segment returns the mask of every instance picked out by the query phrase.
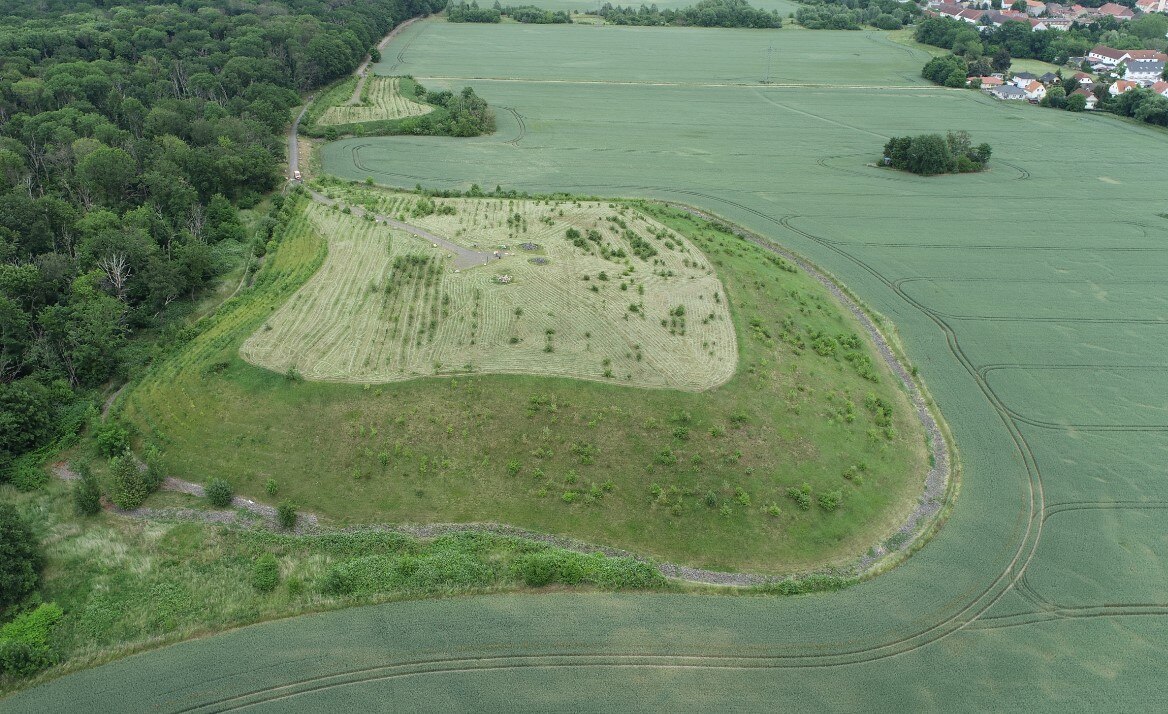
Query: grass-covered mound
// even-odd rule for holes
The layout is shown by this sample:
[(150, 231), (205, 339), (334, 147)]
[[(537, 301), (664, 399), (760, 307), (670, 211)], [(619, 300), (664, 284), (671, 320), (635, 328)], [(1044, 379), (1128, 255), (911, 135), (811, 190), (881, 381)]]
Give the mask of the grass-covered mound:
[(738, 370), (726, 384), (705, 393), (630, 388), (613, 383), (517, 375), (472, 375), (422, 379), (377, 386), (307, 382), (248, 364), (239, 355), (240, 346), (317, 270), (329, 248), (303, 206), (286, 208), (287, 227), (252, 288), (226, 305), (184, 349), (158, 364), (125, 398), (125, 417), (138, 428), (143, 443), (158, 446), (167, 472), (196, 481), (223, 476), (243, 495), (263, 500), (266, 479), (279, 478), (282, 496), (336, 523), (494, 521), (581, 538), (691, 565), (781, 573), (855, 556), (889, 534), (914, 505), (926, 470), (925, 439), (903, 391), (876, 356), (858, 326), (820, 284), (772, 254), (698, 218), (650, 204), (638, 208), (703, 251), (723, 283), (737, 334)]

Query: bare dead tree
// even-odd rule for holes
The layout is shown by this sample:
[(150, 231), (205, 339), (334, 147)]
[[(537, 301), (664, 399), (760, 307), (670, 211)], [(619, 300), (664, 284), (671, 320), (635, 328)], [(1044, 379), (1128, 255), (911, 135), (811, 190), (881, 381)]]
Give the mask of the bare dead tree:
[(193, 237), (197, 240), (202, 241), (206, 220), (205, 213), (202, 205), (196, 202), (191, 210), (190, 214), (187, 221), (187, 227)]
[(97, 261), (97, 267), (102, 270), (110, 284), (114, 287), (118, 300), (123, 299), (127, 282), (132, 272), (124, 253), (113, 253)]

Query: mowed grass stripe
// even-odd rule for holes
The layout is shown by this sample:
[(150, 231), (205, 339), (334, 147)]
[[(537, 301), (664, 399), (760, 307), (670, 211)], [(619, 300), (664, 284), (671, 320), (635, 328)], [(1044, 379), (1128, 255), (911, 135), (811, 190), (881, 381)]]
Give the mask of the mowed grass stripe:
[[(243, 345), (242, 356), (279, 372), (294, 371), (312, 380), (383, 382), (453, 371), (549, 374), (594, 379), (621, 380), (631, 385), (702, 390), (731, 378), (736, 364), (736, 342), (726, 305), (714, 299), (723, 289), (700, 252), (677, 234), (635, 212), (595, 203), (576, 205), (523, 201), (434, 199), (441, 211), (424, 215), (411, 205), (409, 218), (421, 227), (469, 246), (496, 248), (506, 256), (492, 265), (455, 273), (446, 261), (446, 254), (419, 239), (323, 206), (310, 206), (309, 215), (332, 245), (326, 268)], [(353, 197), (360, 204), (387, 205), (385, 198), (367, 192)], [(398, 285), (394, 260), (429, 260), (401, 271)], [(653, 252), (638, 258), (628, 235)], [(579, 248), (567, 238), (568, 228), (579, 232)], [(374, 294), (392, 290), (388, 300)], [(592, 230), (597, 240), (580, 238)], [(685, 307), (685, 318), (671, 314)], [(508, 274), (511, 284), (497, 282)]]

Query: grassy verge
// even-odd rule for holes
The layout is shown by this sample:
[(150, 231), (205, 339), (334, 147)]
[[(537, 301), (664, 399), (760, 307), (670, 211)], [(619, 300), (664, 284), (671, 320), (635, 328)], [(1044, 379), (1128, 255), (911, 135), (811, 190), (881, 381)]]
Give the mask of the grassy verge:
[[(57, 482), (31, 495), (0, 486), (0, 498), (14, 502), (30, 517), (45, 545), (47, 560), (40, 597), (61, 607), (65, 614), (53, 630), (52, 645), (60, 663), (31, 681), (0, 677), (0, 693), (150, 648), (257, 622), (311, 612), (393, 600), (472, 593), (516, 591), (538, 587), (621, 589), (670, 588), (651, 565), (629, 559), (579, 554), (531, 541), (490, 534), (458, 534), (423, 540), (400, 534), (372, 531), (300, 536), (196, 522), (138, 520), (104, 513), (90, 518), (75, 517), (67, 485)], [(172, 494), (155, 494), (147, 506), (205, 507), (203, 500)]]
[(125, 413), (146, 441), (160, 448), (168, 472), (197, 482), (223, 475), (242, 494), (265, 501), (264, 485), (270, 477), (280, 481), (280, 494), (334, 523), (496, 521), (613, 546), (692, 566), (784, 574), (849, 560), (888, 535), (912, 508), (927, 466), (923, 437), (905, 396), (871, 350), (857, 325), (815, 280), (769, 260), (761, 249), (681, 212), (662, 209), (657, 217), (703, 250), (725, 285), (739, 342), (739, 371), (725, 386), (703, 393), (634, 389), (604, 383), (510, 375), (423, 379), (385, 385), (344, 385), (303, 382), (248, 365), (238, 357), (238, 346), (315, 271), (327, 247), (300, 216), (291, 219), (285, 240), (268, 260), (252, 288), (229, 302), (183, 350), (154, 369), (125, 399)]

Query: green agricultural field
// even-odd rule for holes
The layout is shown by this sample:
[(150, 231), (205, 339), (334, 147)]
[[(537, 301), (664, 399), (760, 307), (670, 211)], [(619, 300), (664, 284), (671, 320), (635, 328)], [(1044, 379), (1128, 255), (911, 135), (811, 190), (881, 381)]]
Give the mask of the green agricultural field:
[[(377, 383), (441, 374), (510, 373), (610, 380), (630, 385), (699, 391), (716, 387), (731, 378), (737, 365), (737, 342), (723, 288), (711, 266), (688, 240), (637, 212), (600, 203), (576, 204), (485, 199), (420, 199), (409, 203), (414, 214), (423, 203), (431, 215), (408, 216), (414, 225), (501, 257), (467, 270), (454, 269), (447, 252), (415, 236), (314, 204), (308, 211), (317, 233), (328, 237), (330, 255), (318, 273), (242, 345), (241, 353), (248, 361), (284, 374), (291, 369), (308, 379)], [(388, 205), (402, 202), (402, 196), (370, 196)]]
[(344, 103), (327, 108), (316, 122), (320, 125), (343, 125), (375, 121), (398, 119), (426, 114), (434, 108), (409, 99), (402, 95), (400, 85), (401, 79), (397, 77), (381, 77), (371, 76), (366, 79), (357, 104)]
[[(943, 530), (895, 570), (841, 592), (792, 598), (732, 598), (689, 594), (492, 596), (377, 606), (268, 624), (180, 645), (62, 680), (3, 702), (8, 710), (95, 708), (218, 709), (265, 701), (270, 710), (360, 708), (395, 700), (415, 710), (486, 709), (749, 709), (916, 710), (1147, 711), (1163, 708), (1168, 589), (1165, 585), (1168, 433), (1162, 407), (1168, 388), (1168, 293), (1161, 288), (1168, 260), (1168, 209), (1163, 190), (1168, 133), (1112, 118), (997, 103), (978, 93), (920, 86), (919, 71), (927, 57), (875, 33), (775, 32), (776, 74), (788, 83), (833, 85), (759, 88), (764, 56), (747, 32), (646, 30), (642, 55), (631, 49), (626, 28), (498, 26), (486, 29), (423, 21), (397, 37), (384, 54), (428, 86), (460, 86), (473, 76), (511, 79), (468, 82), (494, 106), (508, 106), (497, 135), (466, 140), (401, 138), (340, 141), (323, 149), (327, 171), (399, 187), (487, 187), (666, 198), (717, 212), (813, 259), (889, 320), (950, 425), (962, 466), (961, 492)], [(214, 434), (224, 443), (264, 435), (241, 405), (263, 410), (280, 379), (198, 379), (178, 373), (168, 408), (189, 417), (160, 424), (199, 468), (207, 462), (180, 435), (227, 416), (233, 427)], [(995, 149), (990, 172), (925, 179), (870, 167), (887, 137), (964, 128)], [(346, 422), (314, 384), (304, 383), (298, 403), (322, 424)], [(549, 52), (570, 47), (565, 63), (548, 63)], [(783, 43), (810, 42), (803, 55)], [(259, 461), (270, 455), (241, 440)], [(748, 338), (739, 360), (752, 364)], [(200, 390), (229, 396), (217, 404)], [(239, 343), (222, 339), (221, 355)]]

